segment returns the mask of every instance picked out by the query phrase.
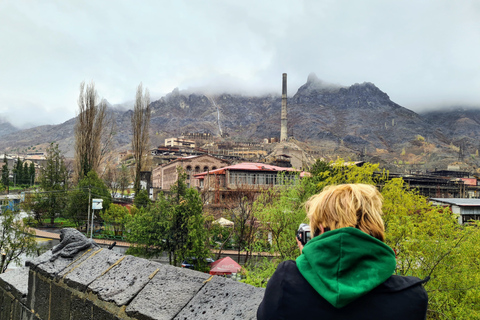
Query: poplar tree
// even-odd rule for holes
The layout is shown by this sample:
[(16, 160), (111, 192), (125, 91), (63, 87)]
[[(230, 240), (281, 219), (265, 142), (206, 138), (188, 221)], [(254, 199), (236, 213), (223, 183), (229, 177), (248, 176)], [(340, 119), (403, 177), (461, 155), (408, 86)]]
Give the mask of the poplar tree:
[(145, 93), (143, 93), (143, 87), (141, 82), (137, 88), (135, 104), (131, 120), (133, 133), (132, 142), (132, 146), (135, 162), (135, 171), (134, 190), (136, 195), (140, 189), (140, 174), (145, 162), (145, 156), (147, 155), (149, 146), (149, 135), (150, 111), (150, 98), (148, 89), (145, 89)]
[(107, 108), (104, 100), (99, 101), (93, 80), (88, 86), (83, 81), (80, 85), (80, 92), (78, 100), (78, 114), (74, 129), (75, 133), (75, 176), (78, 181), (88, 174), (92, 170), (99, 172), (100, 165), (104, 151), (102, 148), (102, 137), (107, 126)]
[(2, 166), (2, 170), (1, 181), (4, 187), (6, 188), (7, 192), (8, 193), (10, 181), (9, 180), (9, 172), (7, 159), (5, 153), (4, 155), (4, 160), (3, 158), (4, 165)]

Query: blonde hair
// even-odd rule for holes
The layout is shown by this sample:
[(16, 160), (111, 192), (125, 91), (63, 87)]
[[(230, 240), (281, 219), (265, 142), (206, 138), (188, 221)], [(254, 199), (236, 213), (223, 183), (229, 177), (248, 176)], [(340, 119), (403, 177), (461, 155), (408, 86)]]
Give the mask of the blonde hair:
[(307, 216), (309, 218), (312, 235), (318, 234), (320, 225), (331, 230), (347, 227), (354, 227), (384, 242), (385, 238), (384, 234), (385, 230), (382, 218), (382, 203), (383, 197), (374, 186), (365, 184), (341, 184), (343, 185), (328, 186), (320, 193), (311, 197), (306, 204)]

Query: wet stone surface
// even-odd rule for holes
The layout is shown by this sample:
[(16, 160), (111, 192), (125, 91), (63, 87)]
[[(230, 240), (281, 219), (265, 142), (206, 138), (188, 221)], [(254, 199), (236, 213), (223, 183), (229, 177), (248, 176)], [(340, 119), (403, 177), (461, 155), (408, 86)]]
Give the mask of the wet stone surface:
[(198, 292), (204, 286), (204, 282), (209, 279), (210, 275), (192, 270), (179, 268), (167, 265), (160, 265), (161, 269), (158, 272), (145, 287), (129, 305), (126, 310), (128, 315), (139, 319), (173, 319), (188, 303)]
[(264, 289), (255, 287), (216, 276), (206, 284), (202, 289), (190, 302), (187, 307), (182, 310), (175, 318), (176, 320), (193, 319), (199, 320), (204, 319), (256, 319), (256, 313), (258, 306), (264, 295)]
[(121, 262), (106, 273), (98, 278), (92, 283), (89, 285), (88, 290), (90, 290), (94, 293), (98, 294), (99, 298), (105, 301), (113, 301), (119, 306), (125, 305), (136, 296), (139, 291), (148, 283), (150, 275), (154, 273), (157, 269), (161, 267), (160, 263), (150, 262), (149, 260), (138, 258), (131, 256), (126, 256)]
[(20, 268), (4, 273), (0, 275), (0, 283), (3, 288), (13, 294), (15, 298), (26, 304), (26, 299), (28, 292), (28, 284), (29, 268), (25, 267), (24, 268)]
[(103, 249), (93, 253), (86, 259), (82, 263), (78, 265), (65, 275), (64, 280), (67, 285), (81, 291), (85, 291), (90, 283), (107, 271), (107, 269), (117, 262), (117, 261), (124, 256), (109, 250)]

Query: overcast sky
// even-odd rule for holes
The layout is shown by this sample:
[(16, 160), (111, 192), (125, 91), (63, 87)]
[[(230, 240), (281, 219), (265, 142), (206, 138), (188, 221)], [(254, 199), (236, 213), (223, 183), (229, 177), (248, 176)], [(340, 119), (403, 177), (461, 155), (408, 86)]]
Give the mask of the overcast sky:
[(105, 1), (71, 0), (51, 1), (1, 0), (0, 8), (0, 117), (17, 126), (61, 123), (75, 116), (80, 82), (94, 80), (99, 95), (113, 104), (133, 101), (137, 85), (141, 82), (148, 87), (153, 98), (159, 98), (177, 87), (181, 90), (208, 86), (216, 91), (235, 88), (254, 93), (267, 91), (281, 93), (281, 73), (288, 72), (288, 93), (291, 97), (313, 71), (323, 81), (346, 86), (356, 83), (371, 82), (388, 94), (393, 101), (414, 111), (454, 104), (480, 106), (480, 1), (423, 0), (403, 1), (372, 0), (252, 1), (239, 0), (197, 1)]

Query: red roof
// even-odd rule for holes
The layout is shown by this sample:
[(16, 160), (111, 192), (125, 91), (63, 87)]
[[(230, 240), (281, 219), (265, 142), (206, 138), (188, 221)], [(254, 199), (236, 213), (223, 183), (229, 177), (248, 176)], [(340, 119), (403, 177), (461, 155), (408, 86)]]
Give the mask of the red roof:
[(246, 162), (234, 165), (225, 167), (218, 169), (200, 173), (193, 175), (197, 178), (200, 179), (204, 178), (205, 175), (210, 174), (217, 174), (224, 175), (226, 170), (235, 171), (270, 171), (274, 172), (285, 171), (293, 171), (298, 172), (299, 170), (293, 168), (289, 168), (270, 165), (262, 163), (255, 163)]
[(213, 275), (224, 275), (228, 274), (237, 273), (241, 270), (242, 267), (230, 257), (227, 257), (220, 259), (211, 264), (211, 268), (209, 273)]

